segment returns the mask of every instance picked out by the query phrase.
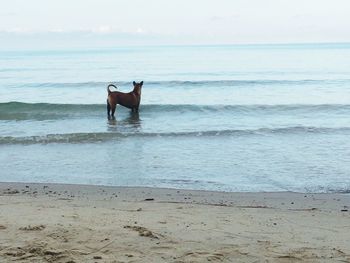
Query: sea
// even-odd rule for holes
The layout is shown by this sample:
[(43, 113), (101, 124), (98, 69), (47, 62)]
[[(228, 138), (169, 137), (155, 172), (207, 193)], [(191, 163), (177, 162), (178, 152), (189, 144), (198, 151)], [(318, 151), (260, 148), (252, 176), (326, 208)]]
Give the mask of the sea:
[[(307, 193), (350, 192), (350, 44), (329, 44), (222, 45), (206, 46), (142, 46), (82, 49), (30, 50), (0, 50), (0, 182), (29, 182), (153, 187), (223, 191), (250, 192), (290, 191)], [(122, 93), (132, 91), (132, 81), (144, 81), (140, 110), (138, 114), (118, 105), (115, 119), (108, 119), (106, 109), (107, 84), (115, 84)]]

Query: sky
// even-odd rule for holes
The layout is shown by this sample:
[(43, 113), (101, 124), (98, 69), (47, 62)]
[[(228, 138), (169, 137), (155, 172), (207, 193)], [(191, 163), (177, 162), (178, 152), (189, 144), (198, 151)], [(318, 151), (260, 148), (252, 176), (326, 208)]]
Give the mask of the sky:
[(0, 48), (58, 47), (65, 46), (77, 47), (141, 45), (184, 44), (232, 44), (255, 43), (281, 43), (350, 42), (350, 0), (146, 0), (15, 0), (0, 0)]

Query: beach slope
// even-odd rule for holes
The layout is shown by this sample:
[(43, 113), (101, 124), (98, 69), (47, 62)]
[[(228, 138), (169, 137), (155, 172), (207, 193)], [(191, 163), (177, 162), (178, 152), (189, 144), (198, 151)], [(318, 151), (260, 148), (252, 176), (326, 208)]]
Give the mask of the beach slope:
[(350, 262), (350, 213), (348, 209), (350, 205), (350, 194), (307, 194), (283, 192), (279, 193), (231, 193), (166, 189), (114, 187), (75, 185), (0, 183), (0, 262), (166, 262)]

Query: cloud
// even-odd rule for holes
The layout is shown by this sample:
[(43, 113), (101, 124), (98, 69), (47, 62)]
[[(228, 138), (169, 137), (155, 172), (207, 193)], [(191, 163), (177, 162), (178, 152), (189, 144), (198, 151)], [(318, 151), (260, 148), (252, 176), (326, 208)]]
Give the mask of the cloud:
[(211, 21), (215, 21), (213, 22), (220, 21), (228, 21), (232, 20), (237, 19), (240, 17), (238, 14), (232, 14), (234, 15), (222, 16), (212, 16), (208, 19)]
[(21, 27), (13, 27), (11, 28), (7, 28), (9, 29), (2, 30), (2, 32), (11, 33), (22, 34), (26, 34), (32, 32), (29, 29)]
[(92, 31), (90, 32), (104, 34), (113, 33), (115, 31), (111, 26), (107, 25), (101, 25), (103, 26), (99, 26), (95, 28), (93, 28), (89, 30), (86, 31)]
[(64, 33), (64, 30), (61, 28), (54, 28), (50, 30), (47, 32), (54, 33)]
[(14, 12), (2, 12), (4, 13), (0, 13), (0, 17), (8, 17), (14, 16), (18, 15)]
[(138, 29), (137, 27), (136, 33), (138, 33), (143, 34), (147, 32), (142, 28), (140, 26)]
[(83, 34), (109, 35), (142, 35), (153, 34), (149, 31), (148, 31), (141, 27), (138, 27), (132, 30), (121, 29), (108, 25), (97, 26), (92, 28), (68, 29), (57, 27), (51, 29), (45, 30), (38, 30), (20, 27), (13, 27), (5, 29), (0, 29), (0, 33), (7, 33), (24, 34), (26, 35), (31, 34), (36, 35), (41, 34), (72, 34), (70, 35), (78, 34), (76, 35)]
[(109, 47), (135, 45), (153, 45), (170, 44), (174, 43), (174, 39), (164, 35), (147, 33), (141, 28), (137, 28), (131, 32), (124, 32), (116, 31), (108, 27), (93, 28), (95, 29), (70, 31), (59, 28), (56, 28), (49, 31), (28, 31), (20, 29), (8, 30), (0, 31), (1, 50), (7, 50), (20, 49), (24, 50), (35, 49), (49, 49), (72, 48), (84, 48)]

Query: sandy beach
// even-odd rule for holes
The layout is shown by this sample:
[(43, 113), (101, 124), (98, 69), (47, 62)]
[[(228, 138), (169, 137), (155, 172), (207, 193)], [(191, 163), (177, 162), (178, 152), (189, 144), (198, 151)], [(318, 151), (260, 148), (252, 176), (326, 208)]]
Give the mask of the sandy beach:
[(0, 262), (171, 262), (350, 262), (350, 194), (307, 194), (283, 192), (279, 193), (231, 193), (166, 189), (44, 184), (14, 183), (0, 183)]

